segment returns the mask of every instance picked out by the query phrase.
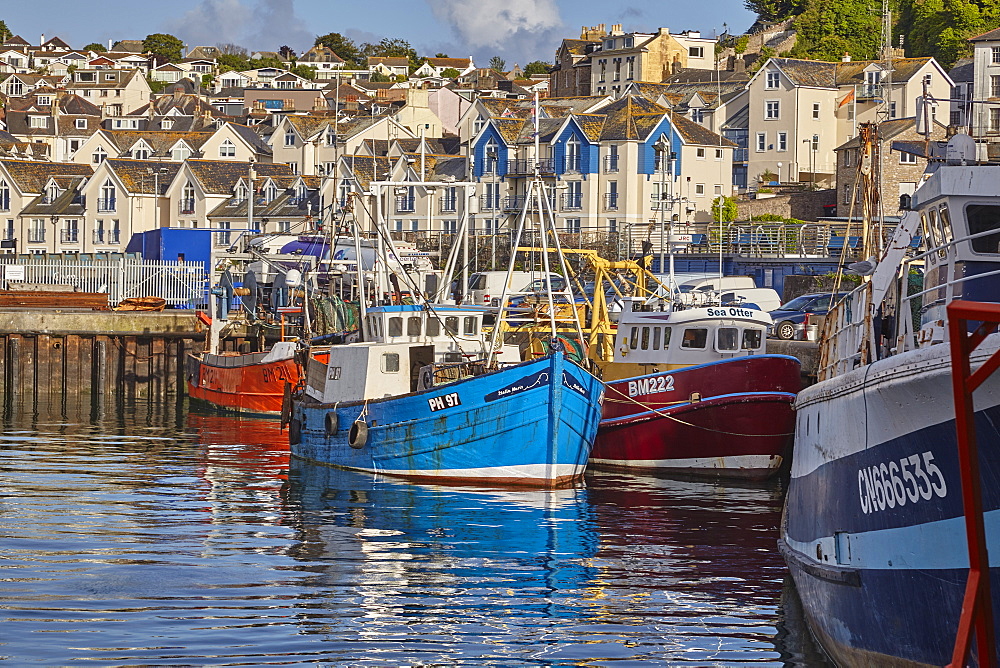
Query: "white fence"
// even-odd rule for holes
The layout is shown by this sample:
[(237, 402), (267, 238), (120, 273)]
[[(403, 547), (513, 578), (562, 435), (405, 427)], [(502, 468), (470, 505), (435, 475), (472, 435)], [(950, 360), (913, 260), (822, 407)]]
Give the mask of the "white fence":
[(126, 298), (153, 296), (165, 299), (169, 306), (187, 308), (205, 308), (207, 304), (207, 273), (203, 264), (196, 262), (170, 261), (144, 261), (127, 257), (111, 259), (81, 260), (48, 256), (0, 255), (0, 277), (5, 288), (14, 283), (30, 283), (48, 285), (71, 285), (79, 292), (108, 293), (110, 305), (116, 306)]

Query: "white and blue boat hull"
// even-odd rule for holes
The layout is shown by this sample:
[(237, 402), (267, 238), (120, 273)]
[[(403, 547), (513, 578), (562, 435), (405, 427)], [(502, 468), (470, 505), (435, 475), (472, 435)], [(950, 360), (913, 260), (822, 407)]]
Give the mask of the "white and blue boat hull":
[[(363, 402), (324, 404), (307, 397), (294, 401), (290, 435), (291, 455), (307, 460), (343, 468), (428, 481), (551, 487), (570, 484), (583, 476), (600, 419), (604, 385), (592, 375), (559, 354), (418, 392)], [(360, 446), (355, 421), (363, 422), (368, 435)]]
[[(843, 665), (946, 665), (953, 651), (969, 567), (957, 450), (948, 345), (938, 345), (892, 357), (805, 389), (796, 401), (797, 422), (791, 479), (786, 500), (780, 547), (796, 583), (810, 627), (828, 653)], [(991, 582), (994, 594), (994, 620), (1000, 615), (1000, 508), (1000, 376), (994, 375), (974, 394)], [(972, 361), (996, 349), (1000, 339), (994, 334)]]

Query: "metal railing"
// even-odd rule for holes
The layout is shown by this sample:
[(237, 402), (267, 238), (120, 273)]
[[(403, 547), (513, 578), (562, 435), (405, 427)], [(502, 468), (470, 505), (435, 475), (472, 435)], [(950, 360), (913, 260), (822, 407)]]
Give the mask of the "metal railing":
[(78, 229), (65, 229), (61, 231), (60, 239), (61, 243), (79, 243), (79, 234)]
[(191, 214), (195, 212), (195, 199), (182, 199), (179, 203), (179, 213), (184, 214)]
[(453, 213), (457, 211), (457, 197), (443, 197), (440, 202), (440, 213)]
[(116, 198), (99, 198), (97, 204), (97, 208), (98, 212), (114, 212), (116, 209)]
[(415, 209), (415, 197), (397, 197), (395, 200), (395, 208), (396, 212), (404, 213), (405, 212), (413, 212)]
[(582, 210), (583, 198), (582, 193), (571, 193), (573, 192), (563, 194), (562, 199), (562, 206), (563, 210)]
[(207, 308), (207, 274), (203, 264), (195, 262), (161, 261), (142, 261), (131, 258), (107, 259), (58, 259), (51, 256), (0, 255), (0, 265), (13, 264), (24, 266), (24, 282), (51, 285), (72, 285), (80, 292), (107, 293), (110, 305), (115, 306), (124, 299), (132, 297), (157, 296), (166, 300), (169, 305), (177, 307)]
[(604, 156), (604, 169), (605, 173), (617, 173), (619, 170), (619, 156)]
[(37, 228), (35, 229), (28, 229), (28, 243), (41, 243), (45, 242), (45, 228)]
[(613, 211), (618, 210), (619, 206), (618, 202), (619, 198), (618, 193), (606, 193), (604, 196), (604, 209), (607, 211)]
[(581, 167), (581, 161), (580, 156), (565, 156), (563, 159), (563, 172), (579, 172)]
[(500, 206), (500, 197), (492, 195), (480, 195), (480, 211), (496, 211)]

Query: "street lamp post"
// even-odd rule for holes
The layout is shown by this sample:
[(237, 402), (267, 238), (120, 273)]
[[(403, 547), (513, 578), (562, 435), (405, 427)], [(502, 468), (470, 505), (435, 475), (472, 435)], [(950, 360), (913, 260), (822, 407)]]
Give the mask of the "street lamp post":
[(778, 177), (777, 182), (779, 186), (781, 183), (782, 166), (783, 166), (782, 162), (779, 161), (777, 164), (778, 173), (777, 174)]
[[(662, 274), (665, 258), (665, 241), (664, 237), (666, 233), (667, 218), (665, 214), (668, 201), (670, 202), (672, 211), (672, 202), (667, 193), (667, 173), (670, 166), (670, 145), (662, 135), (653, 145), (654, 150), (659, 154), (659, 165), (661, 178), (659, 198), (660, 228), (660, 258), (659, 269)], [(673, 255), (671, 251), (670, 260), (671, 291), (673, 288)], [(668, 220), (671, 228), (668, 238), (672, 235), (672, 227), (673, 223), (672, 217)]]

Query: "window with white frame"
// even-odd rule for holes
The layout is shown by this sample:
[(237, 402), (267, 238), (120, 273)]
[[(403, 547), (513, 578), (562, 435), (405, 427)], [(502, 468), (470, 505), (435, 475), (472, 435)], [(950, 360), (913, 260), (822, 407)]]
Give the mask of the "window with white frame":
[(186, 145), (182, 145), (174, 148), (171, 152), (171, 158), (176, 161), (181, 161), (185, 160), (190, 157), (191, 151)]
[(37, 99), (38, 104), (42, 106), (49, 106), (51, 103), (51, 96), (45, 95), (39, 95)]
[(778, 132), (776, 140), (776, 151), (787, 151), (787, 132)]
[(48, 128), (48, 116), (29, 116), (29, 128)]
[(762, 132), (758, 132), (756, 135), (756, 152), (762, 152), (766, 150), (766, 134)]
[(704, 148), (697, 148), (696, 151), (696, 157), (699, 159), (704, 160), (706, 157), (706, 149)]
[(705, 184), (700, 184), (700, 183), (695, 185), (695, 196), (701, 197), (705, 195)]
[(75, 119), (75, 129), (87, 129), (88, 124), (86, 119)]
[(0, 180), (0, 211), (10, 211), (10, 188), (8, 184), (5, 180)]
[(1000, 97), (1000, 75), (990, 75), (990, 97)]
[(718, 160), (723, 160), (724, 156), (724, 152), (723, 149), (715, 149), (715, 159)]
[(141, 160), (147, 160), (150, 154), (149, 149), (145, 144), (139, 142), (133, 149), (132, 153), (134, 159)]
[(820, 103), (817, 102), (812, 104), (812, 119), (820, 119)]
[(779, 88), (780, 80), (780, 75), (778, 71), (774, 70), (768, 70), (766, 74), (765, 88), (771, 90)]
[(770, 100), (765, 102), (765, 120), (777, 120), (780, 116), (780, 103), (776, 100)]
[(689, 48), (689, 58), (704, 58), (704, 46), (693, 46)]
[(174, 123), (173, 119), (166, 118), (161, 121), (161, 129), (168, 130), (172, 129)]
[(293, 147), (295, 144), (295, 132), (291, 130), (287, 130), (285, 134), (284, 139), (284, 146), (289, 147)]
[(29, 220), (28, 237), (28, 243), (41, 243), (45, 241), (45, 219), (41, 218), (33, 218)]
[(853, 184), (844, 184), (843, 188), (842, 201), (845, 204), (850, 204), (852, 198)]
[(853, 149), (845, 149), (843, 152), (843, 167), (849, 167), (853, 166)]
[(230, 140), (226, 139), (220, 144), (219, 151), (219, 157), (223, 158), (230, 157), (235, 157), (236, 153), (235, 146)]
[(1000, 108), (991, 108), (989, 112), (989, 132), (1000, 132)]
[(900, 152), (899, 157), (899, 164), (908, 164), (915, 165), (917, 162), (917, 157), (915, 154), (903, 152)]
[(723, 188), (722, 184), (718, 184), (714, 185), (714, 195), (718, 196), (722, 195), (723, 189)]
[(298, 166), (297, 162), (288, 162), (287, 164), (291, 173), (296, 175), (300, 172), (298, 170)]
[(991, 49), (991, 62), (995, 64), (1000, 63), (1000, 46), (992, 46)]

